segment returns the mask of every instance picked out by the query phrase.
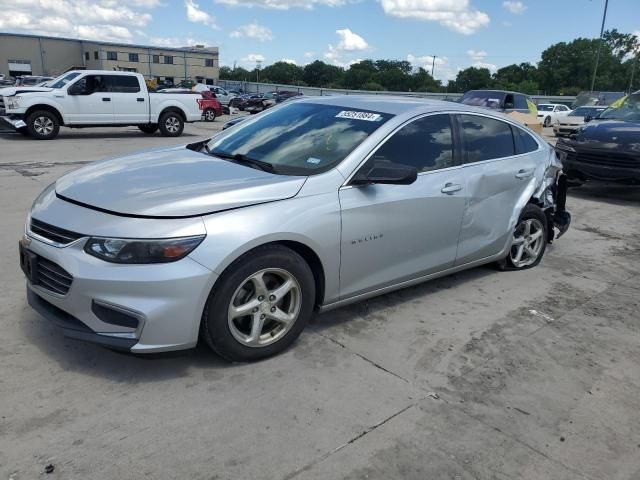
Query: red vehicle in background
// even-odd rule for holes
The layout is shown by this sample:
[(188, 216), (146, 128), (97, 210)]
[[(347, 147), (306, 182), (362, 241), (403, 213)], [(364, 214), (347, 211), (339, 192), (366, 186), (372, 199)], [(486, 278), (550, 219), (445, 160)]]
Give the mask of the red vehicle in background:
[(202, 91), (201, 94), (203, 98), (201, 99), (197, 99), (197, 102), (202, 113), (205, 121), (209, 122), (213, 122), (216, 117), (223, 115), (223, 111), (221, 103), (216, 99), (215, 94), (209, 91)]

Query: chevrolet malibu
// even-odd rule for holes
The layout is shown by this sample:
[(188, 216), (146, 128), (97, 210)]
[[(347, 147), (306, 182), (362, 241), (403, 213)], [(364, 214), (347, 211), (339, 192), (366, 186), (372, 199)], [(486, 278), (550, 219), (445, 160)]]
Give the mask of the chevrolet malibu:
[(569, 228), (570, 216), (565, 209), (566, 180), (554, 150), (537, 135), (502, 114), (464, 105), (411, 98), (350, 96), (313, 98), (284, 103), (204, 141), (95, 163), (65, 175), (40, 193), (30, 211), (20, 243), (20, 262), (27, 279), (28, 302), (37, 311), (59, 325), (67, 336), (137, 353), (168, 351), (193, 347), (201, 339), (220, 355), (231, 361), (254, 361), (282, 351), (298, 337), (313, 314), (475, 266), (495, 262), (504, 270), (523, 270), (539, 264), (547, 244)]

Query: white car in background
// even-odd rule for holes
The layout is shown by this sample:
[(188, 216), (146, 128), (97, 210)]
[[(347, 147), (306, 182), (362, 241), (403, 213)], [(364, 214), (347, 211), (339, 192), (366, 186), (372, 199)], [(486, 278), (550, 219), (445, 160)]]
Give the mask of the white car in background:
[(571, 109), (565, 105), (561, 104), (537, 104), (537, 116), (541, 123), (546, 127), (553, 125), (559, 122), (561, 118), (566, 117), (571, 111)]
[(574, 133), (581, 125), (585, 124), (585, 117), (589, 116), (594, 117), (608, 108), (605, 106), (581, 106), (570, 112), (566, 117), (562, 118), (553, 126), (554, 134), (556, 137), (563, 136), (568, 136)]
[(223, 105), (228, 106), (231, 99), (236, 97), (237, 95), (231, 93), (221, 87), (217, 86), (208, 86), (209, 90), (214, 93), (218, 101)]

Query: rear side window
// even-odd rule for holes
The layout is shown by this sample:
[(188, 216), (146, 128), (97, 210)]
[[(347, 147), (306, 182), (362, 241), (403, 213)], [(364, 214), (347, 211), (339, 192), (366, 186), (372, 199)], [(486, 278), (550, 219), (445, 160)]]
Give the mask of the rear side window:
[(513, 133), (515, 142), (516, 152), (518, 154), (522, 154), (532, 152), (538, 150), (538, 144), (534, 138), (530, 134), (519, 128), (514, 126), (511, 126)]
[(468, 115), (460, 115), (460, 121), (465, 143), (466, 151), (466, 159), (465, 163), (472, 163), (487, 160), (501, 158), (511, 156), (515, 154), (515, 149), (512, 131), (510, 125), (502, 121), (482, 116)]
[(374, 154), (372, 158), (415, 167), (420, 172), (442, 169), (453, 165), (453, 145), (451, 124), (449, 115), (431, 115), (414, 121), (403, 127), (389, 138)]
[(106, 78), (108, 91), (116, 93), (135, 93), (140, 91), (139, 83), (137, 77), (129, 75), (108, 75)]

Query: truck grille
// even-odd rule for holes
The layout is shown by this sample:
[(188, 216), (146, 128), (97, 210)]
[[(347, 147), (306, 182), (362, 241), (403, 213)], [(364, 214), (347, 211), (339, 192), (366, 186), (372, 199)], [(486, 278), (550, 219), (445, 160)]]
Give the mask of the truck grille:
[(615, 167), (628, 168), (640, 168), (640, 160), (624, 154), (618, 153), (613, 154), (596, 152), (578, 151), (580, 152), (567, 152), (567, 160), (587, 164)]
[(57, 264), (43, 257), (38, 255), (37, 262), (37, 271), (35, 281), (31, 282), (35, 285), (58, 294), (65, 295), (69, 290), (73, 281), (73, 276)]
[(62, 245), (67, 245), (84, 236), (84, 235), (57, 227), (33, 218), (32, 217), (30, 224), (30, 231), (33, 233), (50, 241)]

